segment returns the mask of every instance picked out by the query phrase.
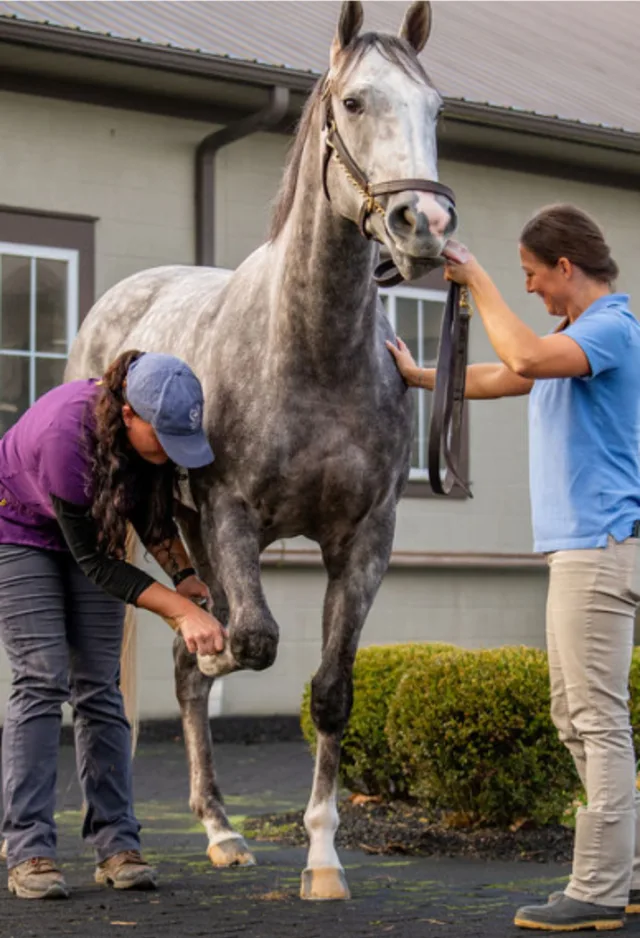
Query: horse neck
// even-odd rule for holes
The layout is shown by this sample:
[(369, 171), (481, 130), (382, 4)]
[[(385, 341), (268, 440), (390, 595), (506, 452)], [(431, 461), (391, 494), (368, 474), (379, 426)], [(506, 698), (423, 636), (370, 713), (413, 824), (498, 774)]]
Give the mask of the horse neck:
[(306, 370), (313, 369), (319, 379), (334, 382), (353, 378), (354, 371), (368, 367), (375, 357), (376, 288), (372, 276), (378, 253), (376, 246), (364, 238), (353, 223), (335, 214), (324, 193), (322, 182), (322, 161), (319, 126), (310, 135), (302, 159), (292, 210), (282, 231), (271, 248), (281, 253), (275, 265), (277, 287), (273, 294), (274, 337), (278, 344), (280, 357), (285, 349), (292, 357), (304, 362)]

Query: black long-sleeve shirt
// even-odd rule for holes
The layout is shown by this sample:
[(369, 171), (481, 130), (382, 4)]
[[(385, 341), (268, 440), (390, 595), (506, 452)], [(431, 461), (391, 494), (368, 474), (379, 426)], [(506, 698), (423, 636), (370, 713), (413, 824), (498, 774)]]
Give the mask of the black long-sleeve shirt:
[[(89, 508), (72, 503), (51, 495), (51, 500), (58, 523), (71, 553), (83, 573), (94, 583), (106, 592), (126, 603), (136, 605), (139, 597), (147, 588), (157, 582), (154, 578), (129, 562), (109, 557), (99, 546), (98, 537), (98, 526)], [(135, 519), (131, 520), (137, 531)]]

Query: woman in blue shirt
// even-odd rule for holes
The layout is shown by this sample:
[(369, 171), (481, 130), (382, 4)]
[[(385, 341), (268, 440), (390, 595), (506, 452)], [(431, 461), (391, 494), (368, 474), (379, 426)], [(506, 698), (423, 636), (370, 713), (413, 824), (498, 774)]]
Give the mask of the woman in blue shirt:
[[(564, 893), (554, 893), (546, 904), (518, 909), (514, 922), (521, 927), (556, 931), (622, 927), (626, 912), (640, 912), (640, 810), (635, 784), (635, 759), (628, 707), (628, 685), (636, 610), (640, 597), (640, 325), (628, 309), (628, 296), (611, 290), (619, 271), (600, 230), (590, 217), (572, 205), (555, 205), (542, 210), (523, 228), (519, 248), (527, 292), (538, 295), (559, 323), (553, 333), (540, 338), (511, 311), (488, 274), (462, 244), (448, 242), (446, 278), (468, 286), (500, 364), (469, 365), (465, 397), (479, 400), (529, 394), (530, 487), (535, 550), (546, 553), (550, 572), (546, 627), (551, 686), (551, 713), (561, 739), (570, 750), (587, 794), (588, 805), (578, 811), (572, 877)], [(400, 339), (397, 347), (387, 344), (408, 384), (433, 389), (435, 371), (418, 368)]]

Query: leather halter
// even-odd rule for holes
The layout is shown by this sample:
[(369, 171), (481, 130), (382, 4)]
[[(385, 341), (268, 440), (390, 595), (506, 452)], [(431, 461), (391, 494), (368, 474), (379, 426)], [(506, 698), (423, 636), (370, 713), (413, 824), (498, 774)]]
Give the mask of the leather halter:
[(333, 154), (341, 166), (350, 182), (363, 198), (359, 212), (357, 224), (362, 235), (367, 239), (371, 237), (366, 229), (366, 223), (370, 215), (375, 211), (384, 219), (386, 215), (386, 209), (378, 200), (378, 196), (394, 194), (405, 190), (422, 191), (445, 196), (455, 207), (455, 196), (450, 188), (436, 181), (416, 178), (402, 179), (372, 184), (350, 154), (337, 128), (332, 111), (328, 84), (323, 96), (324, 107), (323, 130), (325, 137), (325, 148), (322, 177), (324, 193), (328, 201), (331, 201), (327, 183), (328, 165)]
[[(468, 354), (468, 331), (471, 312), (467, 288), (450, 282), (442, 323), (436, 369), (436, 377), (428, 438), (428, 472), (432, 492), (447, 496), (456, 484), (471, 498), (469, 483), (463, 481), (457, 467), (461, 451), (465, 385)], [(361, 234), (368, 239), (372, 238), (366, 229), (367, 220), (374, 211), (384, 219), (387, 211), (377, 197), (407, 190), (428, 192), (447, 197), (455, 208), (455, 196), (450, 188), (436, 181), (420, 179), (404, 179), (372, 184), (351, 156), (337, 128), (331, 106), (329, 82), (323, 94), (324, 113), (323, 124), (325, 143), (322, 172), (323, 189), (327, 200), (331, 201), (327, 181), (327, 171), (332, 156), (342, 168), (350, 182), (362, 197), (357, 223)], [(373, 278), (380, 287), (395, 286), (404, 280), (393, 260), (389, 259), (378, 265)], [(444, 459), (444, 478), (441, 474), (441, 459)]]

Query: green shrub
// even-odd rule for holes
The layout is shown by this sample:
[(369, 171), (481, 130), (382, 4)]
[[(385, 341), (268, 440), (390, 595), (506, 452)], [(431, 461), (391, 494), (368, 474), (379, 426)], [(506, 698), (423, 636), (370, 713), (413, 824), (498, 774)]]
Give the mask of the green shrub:
[(394, 760), (405, 768), (407, 789), (426, 809), (458, 813), (472, 823), (505, 826), (525, 817), (541, 825), (560, 821), (579, 784), (570, 755), (558, 739), (549, 714), (549, 683), (546, 653), (525, 647), (461, 652), (416, 661), (399, 686), (390, 705), (386, 730)]
[[(437, 643), (424, 643), (366, 647), (357, 652), (354, 668), (354, 705), (343, 739), (340, 772), (341, 783), (352, 791), (387, 797), (400, 797), (406, 794), (406, 779), (401, 761), (395, 760), (390, 751), (385, 729), (389, 706), (401, 680), (418, 662), (429, 659), (436, 653), (455, 651), (454, 646)], [(311, 687), (309, 683), (305, 689), (302, 705), (301, 722), (304, 737), (315, 750), (316, 735), (310, 712)]]

